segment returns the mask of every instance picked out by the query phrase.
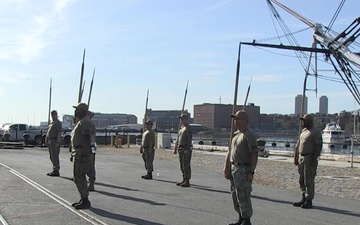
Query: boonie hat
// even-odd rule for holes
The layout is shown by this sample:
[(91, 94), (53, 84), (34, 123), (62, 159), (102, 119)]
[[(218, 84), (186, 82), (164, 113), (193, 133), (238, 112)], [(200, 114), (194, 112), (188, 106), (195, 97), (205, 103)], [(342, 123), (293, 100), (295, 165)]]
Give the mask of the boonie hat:
[(309, 114), (304, 114), (304, 116), (300, 117), (300, 121), (301, 120), (313, 121), (313, 116)]
[(237, 111), (235, 114), (231, 114), (230, 116), (235, 119), (242, 120), (249, 120), (249, 117), (246, 111), (242, 110)]
[(80, 103), (76, 106), (72, 106), (76, 109), (81, 110), (88, 111), (88, 105), (84, 103)]
[(182, 117), (188, 118), (188, 114), (184, 113), (180, 115), (179, 118), (184, 118)]

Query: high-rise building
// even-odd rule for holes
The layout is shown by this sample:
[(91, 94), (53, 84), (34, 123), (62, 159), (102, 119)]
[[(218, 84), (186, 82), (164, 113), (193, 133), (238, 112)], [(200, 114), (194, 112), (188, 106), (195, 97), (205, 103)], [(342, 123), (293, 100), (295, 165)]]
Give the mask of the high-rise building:
[[(300, 115), (301, 113), (302, 99), (302, 95), (297, 95), (295, 98), (295, 115)], [(304, 110), (304, 114), (308, 113), (307, 112), (308, 99), (305, 95)]]
[(319, 113), (322, 114), (328, 114), (328, 98), (325, 96), (321, 96), (319, 99)]

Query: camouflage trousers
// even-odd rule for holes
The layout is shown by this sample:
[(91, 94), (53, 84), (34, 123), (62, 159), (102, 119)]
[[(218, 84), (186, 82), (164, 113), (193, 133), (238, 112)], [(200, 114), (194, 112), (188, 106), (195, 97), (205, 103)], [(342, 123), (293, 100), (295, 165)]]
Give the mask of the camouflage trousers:
[(82, 161), (75, 156), (73, 164), (73, 173), (74, 181), (81, 196), (81, 198), (87, 198), (89, 194), (88, 188), (87, 185), (86, 175), (88, 174), (89, 160), (85, 161)]
[(155, 153), (155, 149), (153, 148), (149, 149), (144, 149), (144, 151), (142, 155), (143, 161), (144, 159), (145, 167), (146, 171), (149, 172), (153, 172), (153, 164)]
[(89, 157), (89, 162), (88, 160), (89, 165), (88, 166), (88, 172), (87, 174), (89, 178), (89, 181), (93, 183), (94, 181), (95, 183), (96, 178), (95, 161), (95, 155), (96, 155), (95, 153), (91, 153)]
[(59, 157), (60, 149), (60, 143), (58, 143), (57, 144), (56, 139), (50, 139), (48, 144), (49, 154), (50, 155), (50, 159), (53, 165), (53, 171), (59, 171), (60, 169)]
[(239, 214), (242, 218), (250, 218), (253, 214), (252, 206), (251, 201), (252, 181), (247, 180), (247, 175), (250, 170), (250, 166), (239, 166), (231, 165), (231, 179), (230, 177), (231, 188), (230, 186), (234, 207), (234, 208)]
[(305, 156), (300, 156), (299, 161), (298, 169), (299, 175), (299, 183), (302, 194), (304, 194), (307, 199), (311, 200), (314, 198), (315, 188), (315, 179), (318, 162), (314, 155), (307, 155)]
[(191, 179), (191, 163), (192, 151), (190, 150), (188, 150), (186, 154), (182, 149), (178, 151), (179, 153), (180, 168), (184, 179)]

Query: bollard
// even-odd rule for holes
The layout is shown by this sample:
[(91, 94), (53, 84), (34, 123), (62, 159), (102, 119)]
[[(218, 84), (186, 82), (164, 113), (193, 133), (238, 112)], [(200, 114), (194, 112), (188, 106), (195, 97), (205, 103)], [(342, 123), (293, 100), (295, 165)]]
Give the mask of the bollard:
[(117, 148), (121, 148), (122, 146), (122, 139), (123, 138), (119, 137), (117, 139)]
[(128, 133), (127, 138), (127, 147), (130, 148), (130, 135)]

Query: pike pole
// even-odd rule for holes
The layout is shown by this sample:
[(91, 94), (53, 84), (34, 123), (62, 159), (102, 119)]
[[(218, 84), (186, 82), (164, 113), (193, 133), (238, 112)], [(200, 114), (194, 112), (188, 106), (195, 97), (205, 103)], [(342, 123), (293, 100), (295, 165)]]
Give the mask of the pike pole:
[(251, 86), (252, 80), (252, 76), (248, 87), (246, 96), (243, 107), (243, 110), (245, 110), (247, 102), (247, 101), (249, 94)]
[(90, 109), (90, 103), (92, 91), (94, 79), (95, 72), (95, 68), (94, 67), (92, 79), (91, 81), (89, 93), (88, 100), (88, 106)]
[(50, 123), (51, 106), (52, 94), (52, 77), (50, 80), (50, 87), (49, 96), (49, 100), (48, 115), (48, 127)]
[[(185, 113), (184, 112), (186, 100), (188, 88), (188, 85), (189, 81), (187, 81), (186, 89), (184, 95), (182, 107), (181, 114)], [(178, 143), (178, 139), (177, 137), (175, 144), (174, 150), (174, 154), (177, 154), (177, 147)], [(179, 121), (178, 132), (181, 128), (181, 118)]]
[(143, 125), (142, 130), (143, 128), (142, 132), (146, 131), (145, 130), (145, 125), (147, 118), (147, 113), (148, 103), (149, 89), (147, 91), (146, 103), (145, 106), (145, 111), (143, 121)]
[(83, 54), (83, 58), (81, 70), (80, 80), (79, 87), (78, 99), (78, 103), (80, 103), (82, 99), (82, 95), (83, 87), (82, 89), (83, 83), (84, 67), (85, 54), (85, 50), (84, 48)]

